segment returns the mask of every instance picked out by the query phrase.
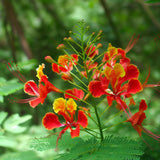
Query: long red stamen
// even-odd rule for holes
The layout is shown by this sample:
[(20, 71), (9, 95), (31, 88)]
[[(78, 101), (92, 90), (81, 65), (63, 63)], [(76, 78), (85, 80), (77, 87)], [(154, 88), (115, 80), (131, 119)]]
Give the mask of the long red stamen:
[(8, 70), (16, 77), (22, 82), (25, 83), (26, 81), (24, 77), (20, 72), (17, 65), (16, 64), (16, 68), (15, 68), (8, 62), (9, 63), (4, 62)]
[(136, 36), (138, 37), (134, 39), (135, 33), (131, 38), (131, 39), (128, 44), (125, 50), (126, 53), (130, 51), (134, 46), (137, 42), (140, 36)]
[(160, 141), (160, 136), (153, 133), (147, 129), (143, 127), (142, 128), (145, 132), (146, 133), (153, 138), (158, 141)]
[(15, 100), (10, 100), (10, 103), (28, 103), (33, 100), (37, 99), (37, 97), (30, 97), (32, 98), (24, 99), (16, 99), (15, 97)]

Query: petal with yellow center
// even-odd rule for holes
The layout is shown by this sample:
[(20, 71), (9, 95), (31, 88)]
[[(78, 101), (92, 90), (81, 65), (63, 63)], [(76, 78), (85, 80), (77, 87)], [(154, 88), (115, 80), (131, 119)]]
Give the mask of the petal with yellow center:
[(55, 100), (53, 104), (53, 111), (54, 109), (55, 113), (58, 113), (60, 111), (61, 112), (65, 112), (66, 106), (66, 100), (63, 98), (59, 98)]
[(45, 68), (45, 64), (42, 63), (42, 65), (38, 65), (40, 66), (35, 70), (37, 71), (37, 75), (36, 75), (40, 80), (41, 76), (43, 76), (44, 75), (43, 70)]
[(77, 110), (77, 105), (73, 99), (71, 97), (67, 102), (67, 106), (66, 104), (67, 108), (67, 112), (68, 110), (71, 114), (72, 113), (76, 110)]

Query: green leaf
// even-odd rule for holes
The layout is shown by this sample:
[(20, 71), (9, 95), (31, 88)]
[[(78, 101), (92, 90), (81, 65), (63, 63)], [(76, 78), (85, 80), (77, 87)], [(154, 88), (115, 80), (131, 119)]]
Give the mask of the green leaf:
[(33, 59), (23, 62), (19, 62), (18, 65), (20, 70), (21, 68), (25, 71), (29, 71), (36, 68), (38, 63), (37, 59)]
[(3, 103), (4, 102), (4, 98), (1, 94), (0, 96), (0, 103)]
[(15, 80), (13, 81), (14, 80), (10, 81), (6, 81), (4, 78), (0, 77), (0, 96), (6, 96), (15, 92), (18, 90), (22, 89), (24, 86), (24, 84), (16, 82)]
[(43, 160), (39, 157), (38, 157), (34, 151), (27, 151), (25, 152), (19, 152), (11, 153), (7, 153), (4, 155), (0, 157), (1, 160)]
[(14, 148), (17, 144), (16, 140), (15, 140), (12, 138), (6, 136), (0, 135), (0, 146), (3, 147), (10, 148)]
[(24, 132), (27, 128), (26, 126), (21, 126), (21, 124), (26, 122), (32, 118), (32, 116), (30, 115), (26, 115), (21, 117), (17, 114), (15, 114), (11, 115), (4, 123), (3, 126), (6, 131), (13, 133), (20, 133)]
[(147, 3), (153, 3), (160, 2), (160, 0), (148, 0)]
[(8, 113), (3, 111), (1, 112), (0, 113), (0, 126), (6, 117), (7, 117)]

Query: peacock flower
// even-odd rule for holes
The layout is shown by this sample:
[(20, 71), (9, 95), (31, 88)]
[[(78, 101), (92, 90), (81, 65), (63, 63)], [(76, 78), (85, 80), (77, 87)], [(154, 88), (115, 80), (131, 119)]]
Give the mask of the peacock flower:
[[(58, 140), (61, 138), (62, 134), (64, 134), (69, 128), (72, 139), (73, 138), (76, 137), (78, 137), (80, 133), (80, 126), (84, 128), (86, 128), (88, 125), (88, 121), (87, 116), (86, 116), (84, 111), (80, 110), (78, 112), (78, 118), (76, 118), (77, 105), (73, 99), (71, 98), (67, 100), (63, 98), (59, 98), (54, 101), (53, 106), (54, 113), (51, 112), (47, 113), (46, 114), (43, 118), (42, 122), (45, 128), (49, 130), (56, 129), (54, 128), (64, 127), (61, 132), (60, 132), (58, 137), (57, 140), (56, 144), (58, 144)], [(63, 116), (63, 117), (65, 121), (64, 123), (61, 123), (58, 118), (58, 117), (55, 113), (56, 113)]]
[(91, 44), (90, 46), (85, 48), (86, 52), (87, 55), (91, 58), (95, 57), (94, 56), (99, 54), (99, 52), (97, 48), (98, 47), (96, 47)]
[(43, 73), (43, 68), (44, 70), (45, 66), (44, 64), (40, 65), (39, 66), (36, 70), (37, 72), (37, 76), (39, 79), (39, 85), (38, 85), (32, 80), (26, 82), (24, 86), (24, 92), (31, 96), (34, 96), (28, 99), (20, 100), (17, 102), (22, 103), (29, 103), (31, 107), (35, 108), (39, 103), (43, 104), (48, 94), (49, 93), (53, 91), (53, 92), (57, 92), (60, 93), (62, 92), (51, 83), (48, 81), (48, 77)]
[(61, 72), (62, 76), (62, 79), (65, 80), (72, 80), (72, 78), (69, 72), (73, 69), (73, 65), (76, 65), (78, 61), (78, 56), (75, 54), (70, 55), (72, 56), (65, 55), (59, 56), (58, 61), (58, 63), (52, 63), (52, 68), (53, 72), (60, 74)]
[(147, 110), (148, 107), (145, 101), (145, 100), (142, 99), (139, 106), (139, 111), (135, 113), (135, 114), (128, 118), (126, 122), (130, 122), (135, 130), (137, 131), (140, 137), (141, 137), (142, 133), (142, 131), (143, 131), (151, 137), (158, 141), (160, 141), (160, 136), (158, 135), (156, 135), (142, 126), (142, 122), (146, 119), (146, 115), (144, 111)]
[(68, 98), (72, 98), (76, 100), (78, 100), (83, 99), (84, 95), (84, 94), (83, 90), (75, 88), (71, 89), (69, 89), (65, 91), (65, 95), (64, 95), (66, 99)]
[[(125, 69), (122, 64), (118, 63), (116, 63), (113, 68), (107, 66), (104, 72), (105, 77), (100, 77), (100, 79), (98, 80), (94, 80), (89, 83), (89, 90), (91, 94), (95, 97), (99, 97), (103, 95), (107, 95), (107, 98), (109, 106), (111, 106), (113, 100), (116, 100), (117, 103), (121, 105), (124, 104), (123, 99), (122, 101), (122, 96), (125, 98), (131, 97), (131, 94), (135, 94), (141, 91), (142, 91), (143, 88), (139, 80), (138, 79), (139, 72), (137, 68), (133, 65), (128, 65)], [(111, 85), (111, 89), (110, 87)]]
[[(92, 71), (93, 71), (94, 74), (92, 78), (94, 79), (98, 78), (100, 74), (99, 75), (99, 70), (96, 69), (97, 65), (98, 67), (98, 62), (95, 62), (91, 60), (89, 60), (85, 62), (85, 71), (82, 71), (81, 72), (82, 75), (87, 78), (87, 73), (88, 71), (88, 73)], [(86, 73), (86, 69), (87, 71)]]
[(45, 64), (42, 63), (42, 65), (38, 65), (40, 66), (35, 70), (37, 71), (37, 75), (36, 75), (38, 79), (41, 79), (41, 76), (45, 75), (43, 72), (44, 67), (45, 69)]
[(112, 68), (116, 63), (117, 60), (120, 59), (125, 58), (126, 55), (125, 50), (121, 49), (122, 48), (117, 48), (112, 46), (110, 42), (109, 45), (109, 46), (106, 53), (104, 55), (102, 62), (105, 63), (104, 67), (102, 68), (106, 68), (108, 66)]

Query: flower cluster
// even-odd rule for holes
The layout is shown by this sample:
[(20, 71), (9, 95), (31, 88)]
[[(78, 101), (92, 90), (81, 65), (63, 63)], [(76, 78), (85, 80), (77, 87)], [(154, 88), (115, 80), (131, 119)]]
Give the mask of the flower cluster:
[[(148, 108), (145, 100), (143, 98), (139, 105), (139, 111), (133, 114), (131, 110), (131, 106), (136, 104), (133, 95), (143, 91), (147, 87), (156, 87), (160, 86), (159, 84), (147, 84), (150, 72), (143, 84), (139, 79), (140, 72), (137, 66), (131, 63), (131, 60), (127, 57), (127, 53), (131, 50), (136, 43), (138, 39), (133, 37), (126, 48), (127, 49), (117, 48), (109, 44), (108, 48), (102, 53), (100, 54), (101, 43), (95, 44), (100, 38), (102, 31), (101, 31), (96, 35), (94, 33), (89, 36), (87, 40), (82, 39), (86, 30), (84, 30), (79, 36), (74, 39), (70, 37), (64, 39), (67, 45), (61, 44), (57, 47), (58, 50), (64, 53), (58, 57), (57, 61), (50, 56), (46, 56), (45, 60), (51, 64), (52, 71), (56, 74), (61, 75), (62, 80), (64, 80), (73, 85), (73, 88), (64, 89), (55, 87), (49, 80), (47, 76), (43, 71), (45, 67), (44, 63), (37, 68), (37, 77), (39, 80), (39, 86), (32, 80), (25, 82), (24, 87), (24, 92), (33, 97), (20, 102), (29, 102), (30, 106), (34, 108), (39, 104), (43, 104), (49, 93), (53, 92), (61, 94), (61, 97), (53, 101), (53, 112), (46, 113), (42, 121), (43, 124), (46, 129), (50, 130), (63, 127), (58, 136), (57, 142), (66, 131), (69, 130), (72, 138), (79, 136), (81, 128), (92, 136), (95, 132), (92, 133), (93, 129), (88, 129), (88, 118), (94, 121), (98, 127), (99, 131), (98, 137), (103, 141), (104, 135), (101, 118), (98, 112), (97, 102), (103, 98), (108, 100), (106, 106), (112, 107), (115, 100), (116, 104), (116, 108), (125, 114), (125, 118), (124, 122), (130, 122), (134, 129), (138, 132), (139, 136), (142, 136), (142, 131), (143, 131), (153, 138), (159, 141), (160, 136), (154, 134), (142, 126), (142, 122), (146, 119), (146, 115), (144, 111)], [(92, 114), (95, 114), (96, 120), (92, 118)], [(90, 114), (90, 108), (91, 108), (95, 111)], [(64, 121), (63, 123), (59, 117), (63, 117)], [(83, 105), (83, 107), (77, 105), (78, 103)], [(70, 50), (72, 50), (73, 54), (70, 54)]]

